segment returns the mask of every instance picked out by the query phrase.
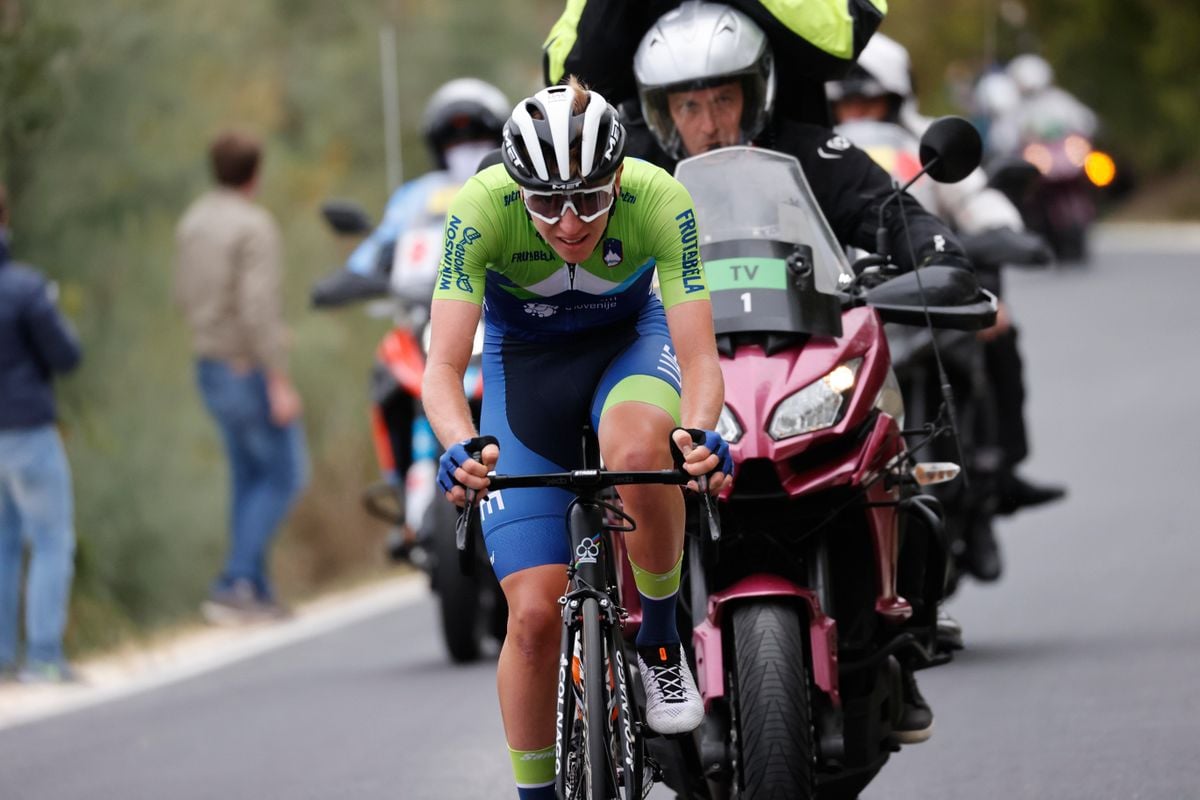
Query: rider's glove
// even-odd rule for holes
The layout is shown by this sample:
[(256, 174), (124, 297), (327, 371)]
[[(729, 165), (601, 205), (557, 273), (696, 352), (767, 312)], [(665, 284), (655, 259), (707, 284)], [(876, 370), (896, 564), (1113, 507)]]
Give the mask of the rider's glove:
[[(718, 466), (708, 474), (715, 472), (722, 472), (727, 476), (732, 474), (733, 468), (732, 458), (728, 443), (717, 432), (699, 429), (682, 429), (687, 431), (696, 446), (705, 446), (710, 452), (718, 457)], [(684, 461), (683, 455), (677, 446), (672, 435), (670, 440), (672, 453), (676, 467), (682, 468)]]
[(449, 447), (440, 457), (437, 482), (444, 492), (450, 492), (453, 487), (463, 485), (455, 476), (456, 469), (469, 460), (478, 459), (484, 447), (490, 444), (498, 445), (498, 440), (493, 436), (479, 436), (465, 439)]

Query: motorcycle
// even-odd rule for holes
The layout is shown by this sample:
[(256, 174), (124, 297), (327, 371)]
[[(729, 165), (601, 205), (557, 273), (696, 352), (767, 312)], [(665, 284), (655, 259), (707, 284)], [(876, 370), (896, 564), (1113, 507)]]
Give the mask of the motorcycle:
[[(942, 385), (949, 385), (958, 436), (935, 436), (916, 452), (916, 456), (936, 460), (958, 460), (962, 465), (968, 479), (937, 487), (933, 492), (943, 504), (953, 562), (947, 580), (946, 595), (954, 594), (961, 575), (968, 574), (982, 581), (998, 580), (1000, 560), (990, 559), (981, 551), (997, 546), (992, 529), (1008, 469), (997, 404), (997, 389), (987, 363), (986, 344), (971, 332), (951, 330), (930, 331), (923, 327), (892, 325), (884, 326), (892, 354), (892, 360), (906, 403), (906, 424), (914, 429), (931, 429), (949, 414)], [(1004, 266), (1038, 267), (1051, 261), (1045, 244), (1037, 235), (1004, 229), (995, 229), (960, 238), (984, 286), (998, 286)]]
[[(944, 662), (935, 652), (935, 619), (948, 559), (939, 503), (923, 487), (953, 479), (959, 468), (949, 463), (915, 463), (905, 441), (903, 403), (883, 329), (884, 321), (973, 330), (992, 324), (996, 303), (965, 270), (933, 266), (899, 275), (880, 257), (870, 257), (851, 266), (820, 212), (796, 158), (757, 148), (734, 146), (681, 161), (675, 173), (694, 198), (726, 389), (718, 430), (730, 445), (734, 461), (733, 482), (720, 493), (720, 540), (701, 536), (689, 525), (680, 607), (690, 626), (697, 681), (708, 713), (694, 740), (673, 761), (660, 742), (650, 741), (672, 787), (684, 797), (803, 798), (857, 797), (906, 737), (896, 731), (903, 711), (907, 670)], [(923, 138), (923, 160), (936, 179), (958, 180), (978, 164), (979, 135), (959, 120), (934, 124)], [(898, 563), (921, 559), (920, 568), (899, 574)], [(639, 609), (629, 608), (631, 627), (636, 627)]]
[[(394, 248), (383, 248), (373, 274), (362, 275), (343, 268), (319, 281), (311, 290), (314, 308), (329, 309), (367, 301), (371, 314), (391, 316), (393, 324), (378, 345), (370, 382), (370, 423), (381, 479), (363, 492), (363, 506), (370, 515), (389, 524), (388, 551), (393, 561), (409, 560), (427, 573), (439, 602), (440, 626), (451, 660), (463, 664), (479, 658), (487, 640), (503, 641), (507, 626), (507, 605), (480, 542), (475, 569), (460, 569), (455, 540), (456, 515), (453, 506), (440, 500), (435, 481), (440, 448), (421, 407), (422, 380), (429, 337), (429, 311), (440, 252), (443, 217), (432, 213), (423, 225), (411, 226)], [(372, 229), (370, 218), (356, 204), (330, 200), (321, 209), (326, 222), (338, 235), (359, 236)], [(478, 329), (471, 364), (464, 378), (464, 388), (476, 421), (482, 404), (482, 328)]]
[(1096, 206), (1098, 191), (1112, 184), (1116, 176), (1115, 162), (1108, 154), (1095, 148), (1089, 138), (1079, 133), (1049, 135), (1032, 139), (1026, 143), (1018, 157), (1002, 158), (988, 165), (989, 183), (1005, 193), (1021, 211), (1027, 227), (1043, 236), (1053, 249), (1057, 259), (1066, 262), (1086, 262), (1089, 256), (1087, 241), (1088, 232), (1097, 215)]

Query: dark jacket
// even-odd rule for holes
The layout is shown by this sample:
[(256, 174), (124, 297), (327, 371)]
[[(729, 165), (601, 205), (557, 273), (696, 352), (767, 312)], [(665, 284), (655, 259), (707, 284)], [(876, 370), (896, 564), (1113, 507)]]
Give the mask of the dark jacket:
[[(754, 144), (797, 157), (816, 199), (839, 242), (872, 253), (876, 251), (876, 232), (880, 224), (880, 207), (884, 207), (883, 221), (890, 257), (905, 271), (924, 263), (971, 268), (971, 264), (962, 246), (946, 224), (923, 208), (918, 201), (906, 193), (884, 204), (893, 193), (892, 178), (867, 153), (826, 127), (776, 118)], [(675, 164), (658, 146), (644, 124), (629, 124), (627, 154), (649, 160), (672, 172)]]
[(53, 375), (71, 370), (79, 363), (81, 351), (75, 334), (56, 306), (54, 286), (36, 270), (9, 260), (6, 238), (0, 231), (0, 430), (38, 427), (55, 422), (56, 412), (51, 380)]
[[(764, 3), (759, 0), (723, 0), (752, 18), (767, 35), (775, 58), (778, 86), (788, 90), (777, 92), (776, 115), (803, 122), (830, 123), (823, 83), (843, 77), (884, 18), (886, 6), (881, 0), (847, 0), (843, 11), (833, 16), (812, 12), (802, 3)], [(569, 3), (543, 45), (543, 69), (546, 85), (554, 85), (567, 75), (575, 75), (615, 105), (637, 99), (637, 89), (633, 72), (634, 55), (644, 35), (663, 14), (679, 6), (682, 0), (589, 0), (585, 3)], [(841, 24), (829, 28), (835, 17)]]

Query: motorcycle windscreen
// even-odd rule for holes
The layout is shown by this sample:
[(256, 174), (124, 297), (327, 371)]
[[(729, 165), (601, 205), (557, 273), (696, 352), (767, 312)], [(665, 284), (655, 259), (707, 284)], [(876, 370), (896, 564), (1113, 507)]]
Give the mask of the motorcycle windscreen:
[(751, 332), (841, 336), (840, 286), (854, 276), (848, 261), (817, 205), (797, 158), (761, 148), (729, 147), (686, 159), (678, 164), (675, 175), (689, 191), (695, 203), (702, 258), (712, 298), (715, 333), (720, 334)]

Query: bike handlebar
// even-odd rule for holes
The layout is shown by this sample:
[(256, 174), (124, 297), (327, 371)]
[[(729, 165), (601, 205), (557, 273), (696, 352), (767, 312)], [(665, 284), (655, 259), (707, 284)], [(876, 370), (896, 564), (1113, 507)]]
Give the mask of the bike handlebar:
[[(499, 491), (504, 489), (552, 487), (570, 490), (581, 489), (598, 489), (626, 485), (685, 485), (693, 480), (697, 482), (703, 502), (705, 513), (704, 521), (713, 541), (719, 540), (721, 536), (720, 524), (713, 498), (707, 491), (707, 476), (694, 476), (681, 469), (646, 471), (611, 471), (596, 469), (586, 469), (566, 472), (520, 475), (489, 475), (488, 491)], [(479, 524), (478, 507), (475, 503), (475, 492), (468, 490), (468, 503), (462, 510), (457, 528), (457, 545), (461, 555), (470, 552), (474, 531), (467, 528)]]
[(570, 489), (579, 488), (606, 488), (621, 485), (648, 484), (671, 485), (683, 485), (697, 478), (682, 470), (630, 471), (625, 472), (587, 469), (566, 472), (523, 475), (489, 475), (488, 490), (498, 491), (510, 488), (528, 488), (551, 487)]

